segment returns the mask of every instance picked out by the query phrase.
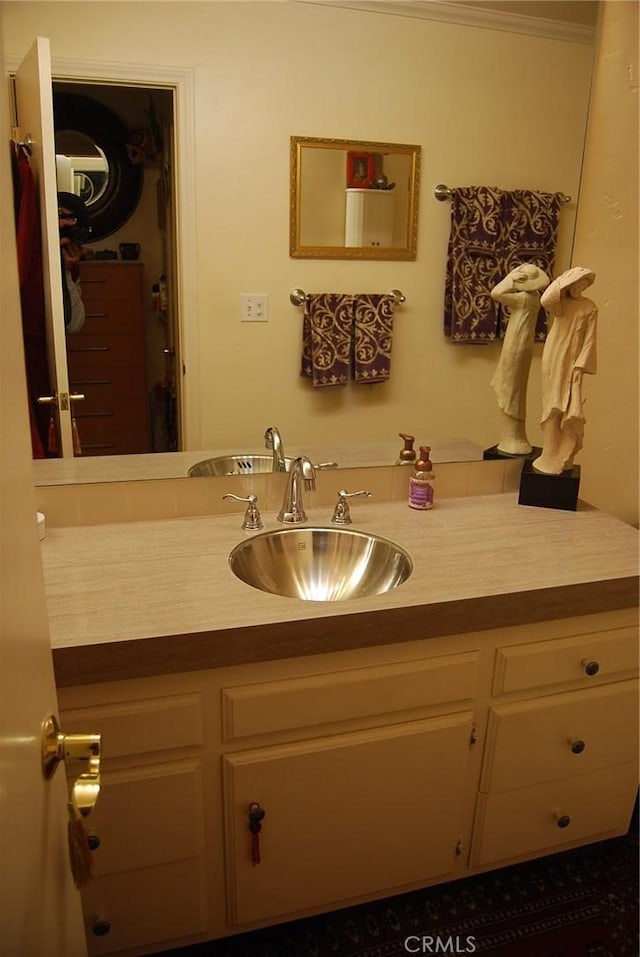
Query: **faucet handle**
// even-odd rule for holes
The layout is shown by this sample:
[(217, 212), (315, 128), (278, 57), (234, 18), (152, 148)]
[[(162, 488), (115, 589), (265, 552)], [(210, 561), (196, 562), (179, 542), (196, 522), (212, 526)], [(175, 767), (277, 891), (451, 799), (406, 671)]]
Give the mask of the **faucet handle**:
[(372, 492), (361, 490), (352, 493), (343, 489), (338, 492), (338, 501), (335, 507), (331, 521), (335, 524), (346, 525), (352, 522), (348, 503), (346, 499), (354, 497), (372, 497)]
[(228, 493), (222, 496), (222, 500), (230, 500), (247, 503), (248, 504), (241, 526), (242, 529), (252, 531), (261, 529), (263, 525), (257, 505), (257, 495), (251, 494), (246, 497), (241, 497), (231, 493)]

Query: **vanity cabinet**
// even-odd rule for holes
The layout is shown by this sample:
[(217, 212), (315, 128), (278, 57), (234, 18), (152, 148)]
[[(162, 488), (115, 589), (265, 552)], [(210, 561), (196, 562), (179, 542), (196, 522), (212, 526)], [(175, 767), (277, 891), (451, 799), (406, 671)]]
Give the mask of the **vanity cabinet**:
[[(367, 897), (454, 875), (464, 835), (464, 796), (469, 786), (474, 722), (471, 706), (477, 679), (477, 655), (471, 653), (325, 675), (223, 690), (226, 736), (233, 741), (250, 740), (256, 744), (265, 726), (296, 733), (296, 741), (227, 752), (222, 758), (229, 918), (232, 925), (242, 925)], [(257, 804), (265, 814), (258, 835), (251, 834), (249, 812)], [(363, 730), (346, 730), (345, 720), (365, 723)], [(408, 721), (408, 715), (431, 709), (431, 716)]]
[[(352, 650), (59, 689), (62, 726), (70, 731), (91, 729), (103, 734), (103, 789), (87, 825), (100, 837), (95, 876), (82, 891), (90, 953), (127, 957), (197, 943), (478, 873), (627, 832), (637, 789), (637, 613), (631, 609), (588, 616)], [(250, 813), (265, 813), (253, 834)]]
[(67, 335), (67, 350), (70, 390), (85, 395), (84, 401), (75, 403), (74, 408), (83, 455), (96, 455), (142, 453), (151, 451), (146, 370), (143, 277), (143, 264), (139, 262), (95, 261), (80, 262), (80, 279), (85, 312), (85, 323), (81, 332)]

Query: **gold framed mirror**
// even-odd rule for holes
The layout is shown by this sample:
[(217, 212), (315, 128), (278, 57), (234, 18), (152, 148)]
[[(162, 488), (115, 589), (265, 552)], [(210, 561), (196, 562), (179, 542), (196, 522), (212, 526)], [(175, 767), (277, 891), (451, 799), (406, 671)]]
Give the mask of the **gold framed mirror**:
[(292, 136), (290, 143), (290, 254), (291, 258), (371, 260), (415, 260), (417, 247), (418, 210), (421, 146), (300, 136)]

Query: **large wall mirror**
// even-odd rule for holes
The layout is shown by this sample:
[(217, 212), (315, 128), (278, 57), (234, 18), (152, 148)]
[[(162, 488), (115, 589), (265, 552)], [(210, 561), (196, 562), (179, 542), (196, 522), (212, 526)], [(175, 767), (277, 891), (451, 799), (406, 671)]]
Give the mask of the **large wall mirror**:
[(293, 258), (330, 259), (412, 260), (416, 258), (418, 224), (418, 197), (421, 147), (412, 145), (292, 136), (290, 158), (290, 254)]

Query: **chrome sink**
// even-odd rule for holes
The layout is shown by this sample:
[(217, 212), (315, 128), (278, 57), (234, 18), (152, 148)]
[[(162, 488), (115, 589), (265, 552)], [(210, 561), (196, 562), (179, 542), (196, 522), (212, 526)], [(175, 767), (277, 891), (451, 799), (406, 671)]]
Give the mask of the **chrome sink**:
[(385, 538), (358, 531), (326, 527), (305, 527), (264, 532), (237, 545), (229, 554), (229, 564), (234, 574), (248, 585), (268, 593), (311, 601), (335, 601), (374, 596), (391, 591), (407, 580), (413, 570), (413, 561), (404, 549)]
[[(269, 473), (273, 471), (273, 456), (269, 454), (259, 454), (250, 453), (220, 456), (201, 461), (190, 467), (187, 473), (189, 477), (206, 476), (244, 475), (262, 473)], [(292, 458), (285, 458), (285, 463), (288, 470), (293, 460)]]

